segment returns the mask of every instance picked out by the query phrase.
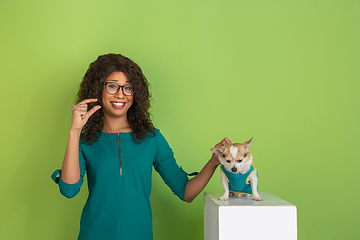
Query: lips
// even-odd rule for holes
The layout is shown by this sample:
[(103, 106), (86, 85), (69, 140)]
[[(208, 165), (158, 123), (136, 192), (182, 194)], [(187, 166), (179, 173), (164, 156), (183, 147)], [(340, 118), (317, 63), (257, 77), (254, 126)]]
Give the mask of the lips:
[(115, 108), (120, 109), (124, 108), (125, 104), (124, 102), (111, 102), (112, 106)]

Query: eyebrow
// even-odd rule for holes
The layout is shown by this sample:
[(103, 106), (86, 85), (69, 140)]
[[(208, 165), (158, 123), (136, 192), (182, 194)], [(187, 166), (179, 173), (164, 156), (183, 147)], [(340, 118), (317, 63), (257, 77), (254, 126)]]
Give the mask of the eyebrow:
[[(113, 82), (117, 82), (119, 81), (114, 79), (110, 79), (106, 81), (108, 82), (113, 81)], [(130, 82), (128, 83), (132, 82), (128, 80), (124, 82)]]

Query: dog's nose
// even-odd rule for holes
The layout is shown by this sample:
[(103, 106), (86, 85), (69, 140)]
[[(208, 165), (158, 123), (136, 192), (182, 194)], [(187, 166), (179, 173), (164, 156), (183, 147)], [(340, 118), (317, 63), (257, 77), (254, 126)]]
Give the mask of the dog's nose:
[(236, 172), (237, 170), (238, 169), (234, 167), (232, 168), (231, 169), (232, 172)]

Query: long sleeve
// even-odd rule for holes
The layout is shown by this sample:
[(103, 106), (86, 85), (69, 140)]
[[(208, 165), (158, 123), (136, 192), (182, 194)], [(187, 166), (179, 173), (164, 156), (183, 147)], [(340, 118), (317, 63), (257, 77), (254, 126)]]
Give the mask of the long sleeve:
[(182, 168), (178, 166), (174, 157), (174, 154), (163, 135), (157, 130), (155, 135), (157, 139), (157, 147), (156, 158), (154, 162), (154, 167), (164, 181), (170, 188), (174, 194), (178, 196), (180, 199), (184, 201), (185, 191), (186, 185), (188, 181), (188, 175)]
[(85, 159), (80, 144), (79, 151), (79, 158), (80, 174), (80, 178), (78, 182), (73, 184), (69, 184), (65, 182), (61, 179), (61, 170), (59, 169), (55, 170), (52, 175), (51, 177), (55, 183), (57, 183), (59, 187), (60, 191), (60, 193), (64, 196), (68, 198), (72, 198), (76, 196), (79, 192), (84, 180), (86, 165)]

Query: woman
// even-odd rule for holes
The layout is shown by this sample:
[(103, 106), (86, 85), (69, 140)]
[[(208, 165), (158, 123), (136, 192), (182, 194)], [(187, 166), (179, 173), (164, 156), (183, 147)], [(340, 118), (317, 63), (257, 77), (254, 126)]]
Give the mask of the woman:
[[(91, 64), (82, 81), (78, 95), (78, 103), (72, 107), (72, 123), (67, 147), (61, 171), (57, 170), (53, 173), (52, 177), (59, 186), (61, 193), (68, 198), (74, 197), (79, 191), (82, 184), (86, 170), (88, 177), (89, 196), (83, 210), (81, 217), (79, 239), (83, 240), (94, 239), (152, 239), (152, 220), (150, 200), (152, 165), (161, 176), (164, 181), (179, 198), (190, 203), (203, 189), (210, 179), (219, 163), (218, 157), (214, 154), (198, 175), (189, 180), (186, 173), (177, 165), (171, 149), (160, 131), (153, 126), (149, 112), (151, 95), (148, 88), (148, 83), (139, 66), (130, 59), (119, 54), (106, 54), (98, 57), (96, 61)], [(228, 144), (229, 140), (225, 138), (218, 146)]]

